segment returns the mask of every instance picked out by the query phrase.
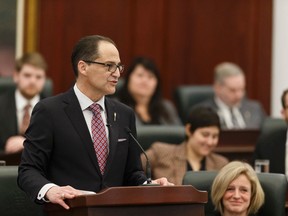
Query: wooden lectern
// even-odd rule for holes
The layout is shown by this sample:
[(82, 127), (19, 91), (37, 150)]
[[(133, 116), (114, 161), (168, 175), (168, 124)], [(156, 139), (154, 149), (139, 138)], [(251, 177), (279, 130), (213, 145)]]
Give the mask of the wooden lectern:
[(71, 200), (66, 200), (66, 203), (70, 206), (70, 210), (66, 210), (62, 207), (58, 205), (47, 203), (44, 208), (48, 216), (117, 216), (146, 216), (173, 215), (186, 216), (190, 215), (197, 216), (204, 216), (204, 205), (208, 200), (208, 195), (206, 191), (199, 191), (192, 186), (138, 186), (133, 187), (112, 187), (96, 194), (80, 196)]

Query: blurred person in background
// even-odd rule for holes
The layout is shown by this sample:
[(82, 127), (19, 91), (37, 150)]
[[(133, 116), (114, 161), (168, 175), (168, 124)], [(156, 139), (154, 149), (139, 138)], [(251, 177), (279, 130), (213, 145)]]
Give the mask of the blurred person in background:
[[(172, 144), (160, 142), (154, 142), (146, 152), (147, 155), (151, 164), (152, 174), (153, 177), (164, 176), (171, 182), (177, 185), (181, 185), (184, 176), (187, 171), (214, 170), (219, 170), (228, 163), (228, 159), (218, 154), (213, 152), (218, 143), (220, 132), (220, 121), (217, 113), (210, 108), (204, 107), (196, 107), (190, 113), (185, 128), (186, 139), (180, 144)], [(143, 166), (145, 171), (146, 165), (146, 159), (143, 153), (141, 156)]]
[(182, 124), (175, 107), (170, 101), (163, 98), (161, 92), (160, 75), (158, 70), (154, 62), (150, 59), (143, 57), (136, 57), (130, 66), (127, 70), (124, 83), (122, 87), (119, 92), (119, 100), (125, 104), (133, 108), (136, 114), (136, 125), (180, 125)]
[[(261, 134), (258, 141), (254, 152), (253, 161), (255, 162), (256, 159), (265, 159), (269, 160), (269, 172), (276, 173), (282, 173), (288, 175), (288, 138), (287, 140), (288, 134), (287, 126), (285, 127), (280, 127), (272, 130), (265, 134)], [(281, 98), (282, 108), (281, 113), (288, 126), (288, 89), (283, 91)]]
[(16, 89), (12, 91), (7, 91), (0, 96), (0, 149), (5, 151), (7, 153), (13, 153), (20, 152), (23, 148), (24, 134), (30, 122), (30, 116), (34, 106), (44, 97), (40, 94), (44, 87), (46, 79), (47, 64), (42, 55), (35, 52), (33, 53), (26, 53), (20, 58), (16, 60), (16, 67), (13, 75), (13, 79), (16, 85)]
[(215, 97), (200, 103), (201, 106), (207, 106), (213, 108), (218, 114), (220, 118), (221, 122), (221, 127), (224, 129), (256, 129), (260, 128), (263, 122), (266, 117), (266, 114), (260, 103), (256, 101), (248, 99), (245, 95), (245, 90), (246, 86), (245, 79), (245, 75), (242, 69), (237, 65), (233, 63), (229, 62), (224, 62), (217, 65), (214, 70), (214, 89)]

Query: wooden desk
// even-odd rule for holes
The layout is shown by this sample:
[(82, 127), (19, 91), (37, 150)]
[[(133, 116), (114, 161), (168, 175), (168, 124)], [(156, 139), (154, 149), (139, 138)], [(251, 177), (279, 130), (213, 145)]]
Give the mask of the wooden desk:
[(218, 145), (214, 151), (225, 156), (230, 160), (243, 160), (249, 162), (247, 163), (252, 163), (252, 158), (255, 147), (256, 144), (260, 134), (260, 131), (255, 129), (251, 129), (247, 130), (222, 130), (220, 136)]
[(9, 154), (7, 154), (2, 151), (0, 151), (0, 160), (2, 160), (6, 161), (6, 165), (17, 165), (17, 167), (20, 163), (21, 157), (21, 153)]
[[(252, 157), (258, 137), (259, 137), (260, 131), (258, 130), (222, 130), (220, 136), (219, 143), (215, 150), (215, 152), (219, 153), (225, 156), (230, 160), (244, 160), (250, 163), (252, 162)], [(5, 154), (4, 152), (0, 152), (0, 160), (5, 160), (7, 165), (19, 165), (21, 157), (21, 153), (13, 154)]]

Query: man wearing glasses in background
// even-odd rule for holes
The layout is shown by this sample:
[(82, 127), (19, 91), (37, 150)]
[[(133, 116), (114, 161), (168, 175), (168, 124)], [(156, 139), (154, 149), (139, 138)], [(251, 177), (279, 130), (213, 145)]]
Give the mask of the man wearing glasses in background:
[[(76, 77), (76, 83), (72, 89), (60, 95), (44, 100), (37, 104), (33, 111), (31, 122), (26, 134), (27, 139), (25, 140), (21, 163), (19, 167), (18, 184), (35, 202), (42, 203), (46, 201), (57, 203), (67, 209), (70, 207), (65, 203), (65, 199), (72, 199), (86, 191), (98, 192), (102, 189), (115, 186), (130, 186), (143, 184), (147, 179), (142, 169), (139, 147), (127, 132), (127, 127), (136, 135), (135, 118), (133, 111), (127, 106), (104, 96), (114, 93), (120, 74), (125, 68), (121, 65), (119, 53), (114, 42), (109, 38), (97, 35), (83, 37), (75, 46), (71, 57), (73, 69)], [(171, 185), (165, 177), (153, 181), (162, 185)]]
[(214, 82), (213, 86), (215, 97), (202, 102), (196, 106), (203, 106), (210, 107), (216, 111), (220, 117), (222, 129), (259, 129), (266, 117), (266, 114), (261, 104), (257, 101), (249, 99), (245, 96), (245, 90), (246, 86), (245, 75), (243, 71), (239, 66), (234, 63), (230, 62), (223, 62), (215, 66), (214, 73)]

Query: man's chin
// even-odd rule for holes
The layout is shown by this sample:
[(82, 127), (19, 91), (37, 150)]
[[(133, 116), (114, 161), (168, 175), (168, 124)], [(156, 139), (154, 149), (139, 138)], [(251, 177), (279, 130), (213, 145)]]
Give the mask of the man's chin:
[(34, 97), (38, 94), (40, 94), (36, 91), (22, 91), (21, 93), (25, 98), (30, 99)]
[(106, 95), (112, 95), (116, 92), (116, 88), (109, 88), (107, 92), (106, 91)]

